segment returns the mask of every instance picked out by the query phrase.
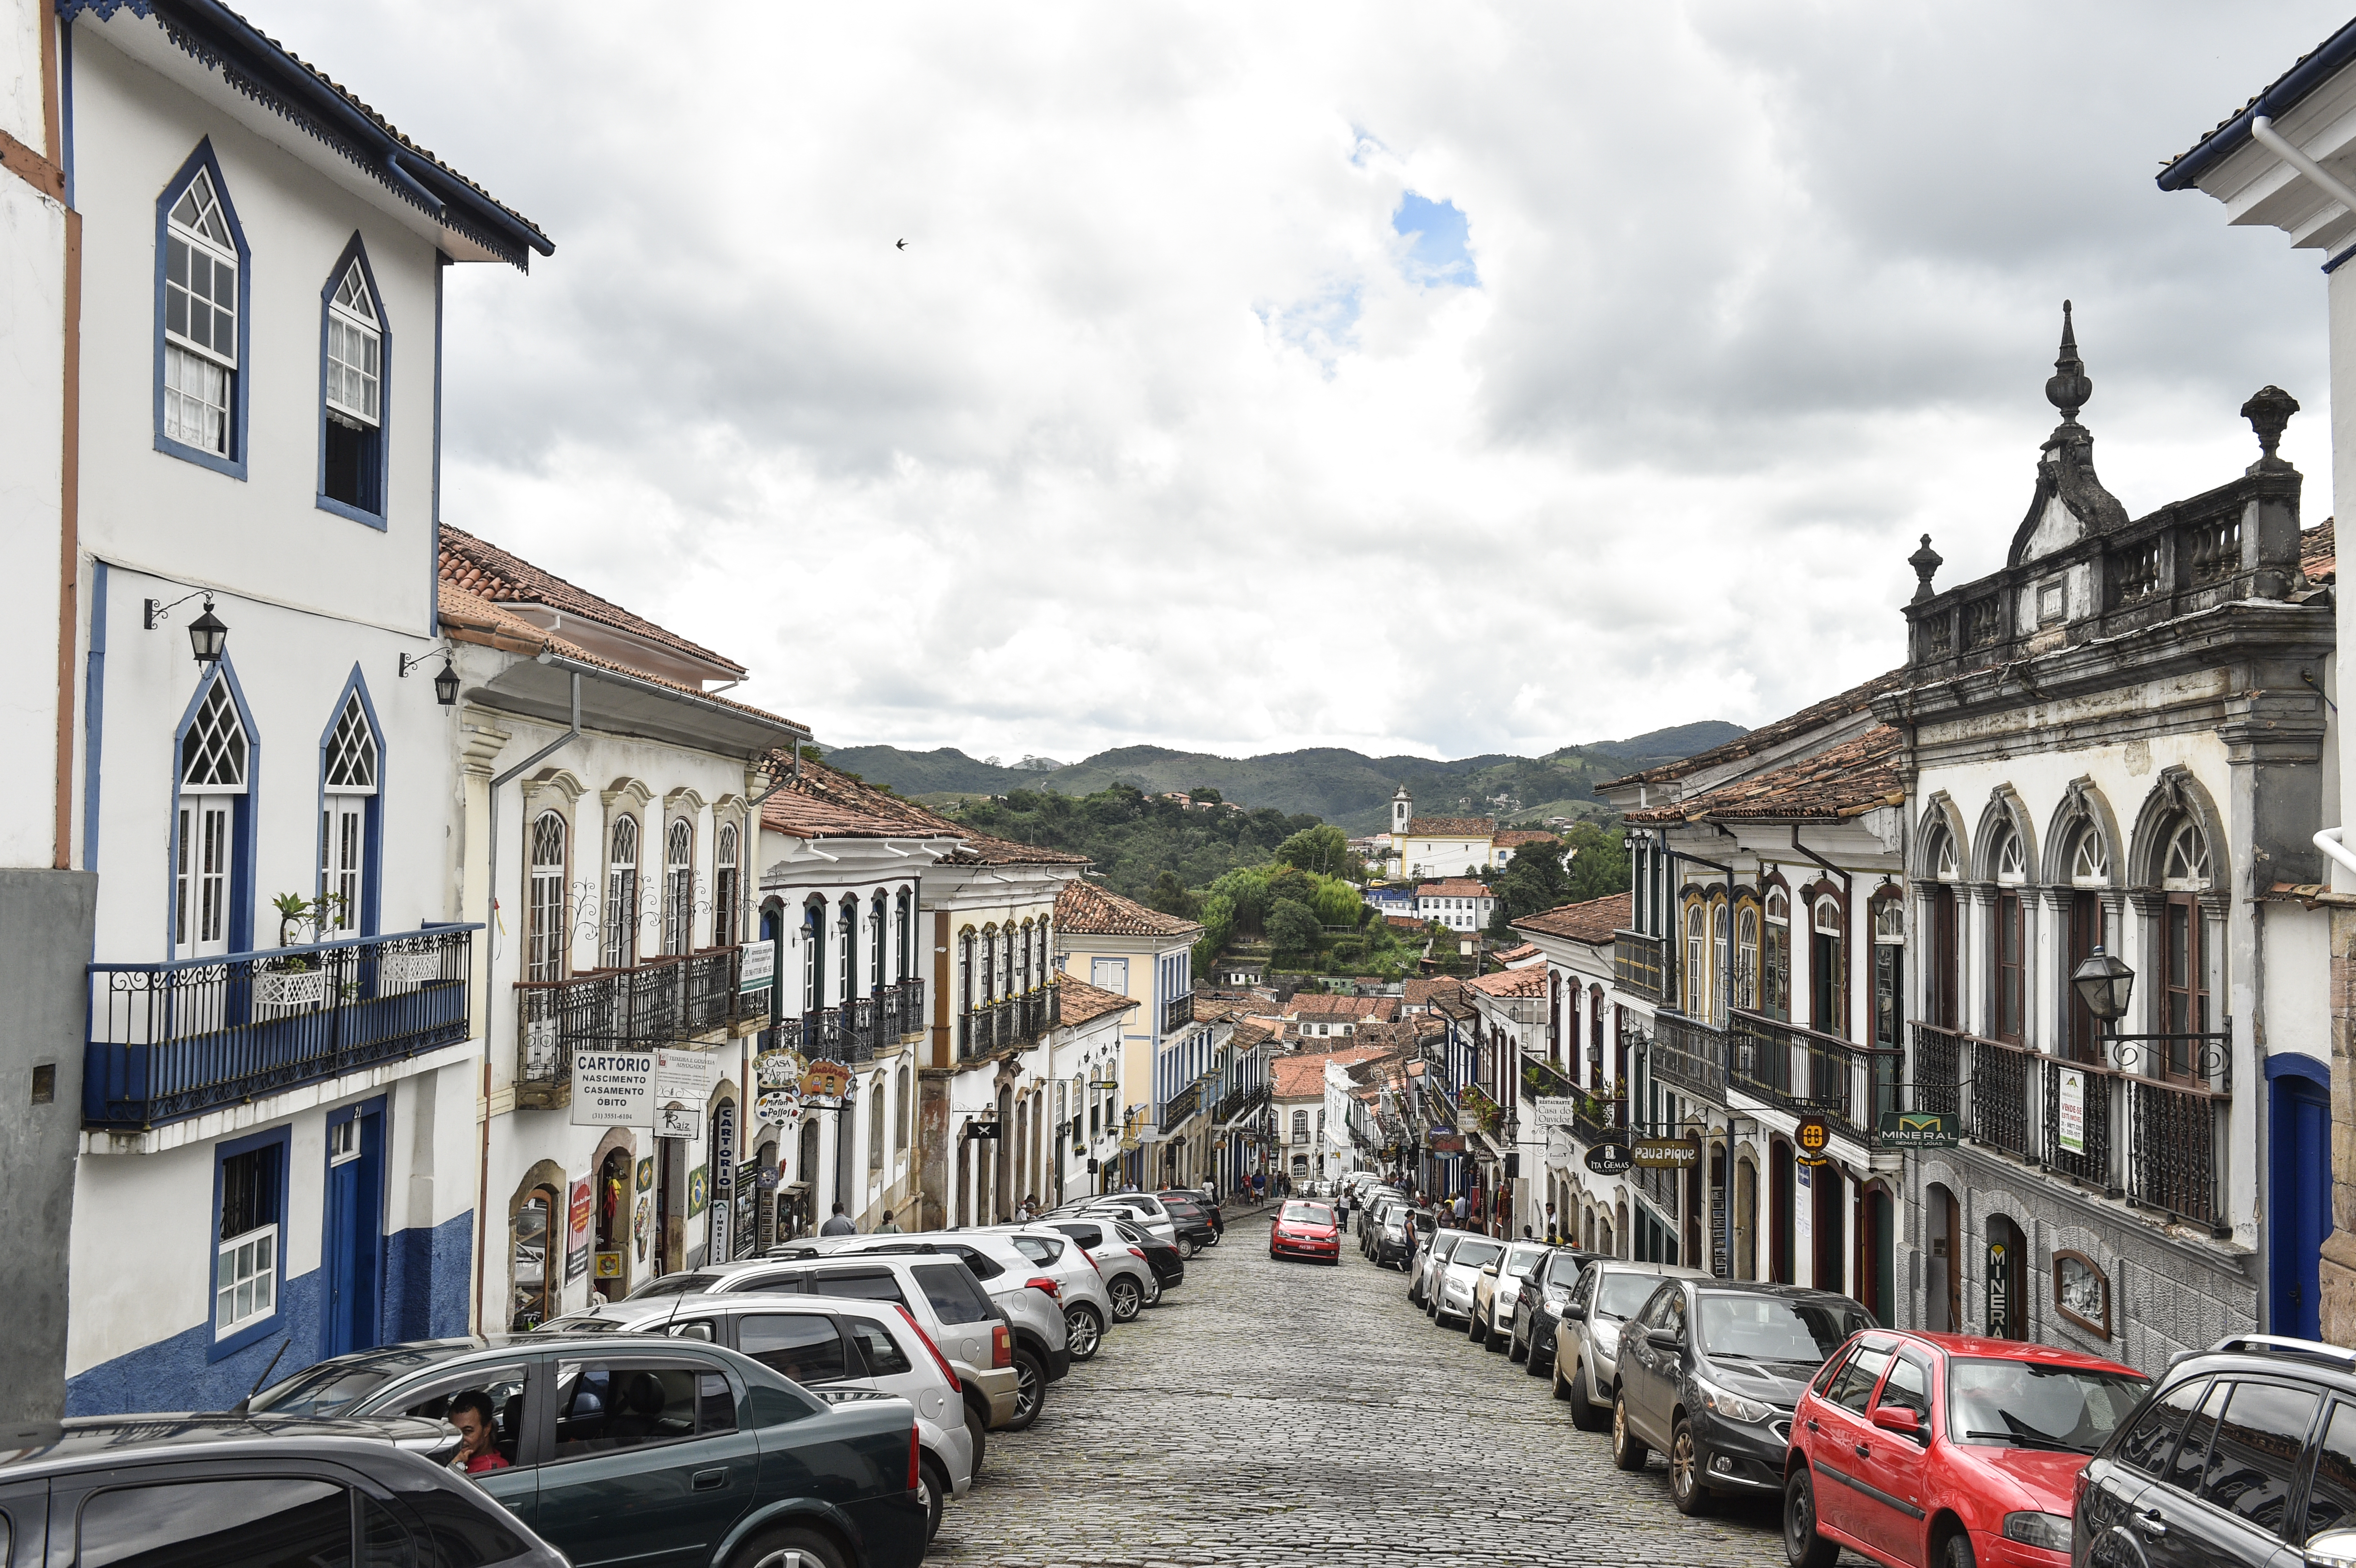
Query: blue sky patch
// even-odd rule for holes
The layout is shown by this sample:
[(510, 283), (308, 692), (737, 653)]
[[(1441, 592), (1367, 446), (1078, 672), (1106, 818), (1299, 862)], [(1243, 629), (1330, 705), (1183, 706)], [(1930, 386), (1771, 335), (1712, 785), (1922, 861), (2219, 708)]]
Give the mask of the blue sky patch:
[(1451, 201), (1434, 202), (1414, 192), (1406, 193), (1391, 221), (1394, 231), (1411, 241), (1401, 268), (1408, 280), (1420, 287), (1451, 286), (1478, 287), (1480, 280), (1467, 248), (1468, 219)]

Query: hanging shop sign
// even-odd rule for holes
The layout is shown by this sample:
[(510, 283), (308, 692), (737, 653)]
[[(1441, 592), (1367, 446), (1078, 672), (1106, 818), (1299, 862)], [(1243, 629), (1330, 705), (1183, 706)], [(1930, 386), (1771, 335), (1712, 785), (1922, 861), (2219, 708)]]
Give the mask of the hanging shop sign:
[(755, 1081), (764, 1089), (797, 1088), (808, 1065), (799, 1052), (789, 1049), (763, 1051), (755, 1058)]
[(685, 1103), (699, 1109), (709, 1101), (718, 1084), (720, 1063), (714, 1052), (677, 1049), (658, 1049), (654, 1053), (654, 1096), (658, 1104)]
[(1430, 1151), (1435, 1154), (1462, 1154), (1466, 1148), (1466, 1139), (1461, 1135), (1434, 1133), (1427, 1139)]
[(656, 1108), (653, 1127), (654, 1136), (659, 1138), (673, 1139), (692, 1139), (698, 1135), (700, 1114), (694, 1107), (674, 1104)]
[(711, 1162), (712, 1184), (707, 1257), (725, 1260), (733, 1255), (731, 1245), (734, 1218), (737, 1104), (734, 1098), (721, 1100), (712, 1113)]
[(2085, 1154), (2085, 1075), (2081, 1072), (2064, 1069), (2058, 1073), (2056, 1143), (2060, 1150), (2079, 1155)]
[(1636, 1139), (1633, 1146), (1633, 1162), (1637, 1168), (1651, 1168), (1686, 1169), (1694, 1168), (1699, 1161), (1699, 1144), (1695, 1138), (1689, 1136), (1672, 1138), (1647, 1137)]
[(1987, 1243), (1986, 1261), (1986, 1319), (1988, 1335), (1997, 1338), (2013, 1338), (2013, 1305), (2009, 1246), (2005, 1241)]
[(588, 1271), (594, 1216), (594, 1187), (591, 1179), (584, 1178), (571, 1183), (568, 1202), (568, 1242), (563, 1276), (568, 1283), (585, 1276)]
[(1539, 1096), (1534, 1100), (1533, 1122), (1537, 1127), (1545, 1129), (1571, 1125), (1576, 1121), (1581, 1104), (1578, 1097), (1567, 1096)]
[(710, 1196), (707, 1167), (699, 1166), (690, 1170), (688, 1178), (688, 1218), (691, 1220), (704, 1213), (708, 1208)]
[(1829, 1149), (1832, 1134), (1829, 1122), (1821, 1115), (1810, 1114), (1800, 1118), (1793, 1135), (1797, 1152), (1795, 1157), (1800, 1163), (1813, 1167), (1832, 1163)]
[(1935, 1111), (1883, 1111), (1879, 1120), (1879, 1140), (1885, 1148), (1924, 1149), (1954, 1147), (1958, 1141), (1957, 1119), (1953, 1113)]
[(620, 1250), (597, 1252), (594, 1256), (594, 1277), (598, 1279), (621, 1279), (624, 1275), (624, 1254)]
[(653, 1189), (656, 1179), (656, 1160), (651, 1155), (638, 1159), (636, 1169), (636, 1189), (642, 1193), (649, 1191)]
[(1001, 1125), (994, 1121), (969, 1121), (964, 1127), (964, 1136), (969, 1140), (999, 1140), (1001, 1136)]
[(810, 1063), (802, 1075), (798, 1090), (805, 1104), (812, 1108), (839, 1108), (851, 1079), (851, 1069), (843, 1063), (829, 1061), (819, 1061)]
[(790, 1127), (798, 1119), (802, 1110), (799, 1093), (794, 1089), (774, 1089), (759, 1094), (755, 1102), (755, 1114), (759, 1120), (775, 1125)]
[(1584, 1163), (1590, 1171), (1598, 1175), (1613, 1176), (1623, 1174), (1636, 1165), (1633, 1148), (1622, 1144), (1601, 1144), (1590, 1147), (1584, 1157)]
[(769, 940), (746, 944), (743, 950), (740, 972), (740, 994), (750, 994), (769, 989), (774, 984), (776, 962), (776, 944)]
[(645, 1051), (594, 1051), (575, 1050), (572, 1057), (571, 1125), (648, 1126), (653, 1121), (653, 1057)]

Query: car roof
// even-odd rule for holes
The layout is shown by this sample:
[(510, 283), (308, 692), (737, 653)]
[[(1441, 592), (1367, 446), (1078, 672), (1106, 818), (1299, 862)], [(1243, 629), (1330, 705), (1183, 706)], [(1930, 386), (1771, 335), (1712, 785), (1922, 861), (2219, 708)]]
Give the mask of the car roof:
[(1681, 1275), (1680, 1278), (1693, 1277), (1699, 1294), (1766, 1296), (1785, 1299), (1834, 1303), (1848, 1307), (1862, 1307), (1861, 1303), (1837, 1292), (1817, 1287), (1763, 1281), (1729, 1280), (1701, 1273), (1697, 1277)]
[(1980, 1336), (1915, 1330), (1869, 1330), (1930, 1345), (1954, 1357), (2004, 1360), (2105, 1371), (2141, 1377), (2147, 1375), (2112, 1360), (2051, 1345)]
[(1590, 1264), (1606, 1272), (1682, 1279), (1707, 1279), (1714, 1277), (1704, 1271), (1681, 1265), (1613, 1258), (1598, 1258)]
[[(405, 1417), (346, 1418), (278, 1415), (273, 1413), (159, 1413), (75, 1418), (10, 1425), (0, 1448), (0, 1476), (11, 1477), (92, 1461), (111, 1465), (134, 1456), (155, 1457), (342, 1457), (364, 1464), (395, 1446), (440, 1447), (450, 1442), (448, 1428), (440, 1421)], [(186, 1452), (201, 1445), (201, 1456)]]
[[(613, 1304), (591, 1315), (601, 1317), (630, 1317), (633, 1325), (596, 1335), (602, 1343), (615, 1332), (643, 1332), (637, 1325), (651, 1319), (669, 1320), (674, 1315), (682, 1318), (719, 1312), (734, 1314), (782, 1311), (816, 1313), (850, 1307), (887, 1308), (893, 1304), (857, 1297), (820, 1296), (774, 1292), (752, 1291), (643, 1298), (640, 1302)], [(552, 1339), (566, 1336), (539, 1331)], [(559, 1323), (582, 1315), (569, 1313)]]

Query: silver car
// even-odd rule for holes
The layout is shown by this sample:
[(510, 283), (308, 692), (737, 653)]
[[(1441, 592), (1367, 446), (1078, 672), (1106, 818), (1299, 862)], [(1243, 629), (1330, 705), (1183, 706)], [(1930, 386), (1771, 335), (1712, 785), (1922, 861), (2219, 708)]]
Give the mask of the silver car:
[(1143, 1309), (1157, 1303), (1161, 1287), (1140, 1243), (1133, 1243), (1115, 1228), (1116, 1222), (1102, 1219), (1055, 1216), (1037, 1221), (1035, 1228), (1069, 1236), (1096, 1264), (1103, 1280), (1114, 1323), (1127, 1323), (1135, 1320)]
[(1619, 1386), (1618, 1361), (1622, 1329), (1627, 1319), (1642, 1309), (1664, 1278), (1705, 1278), (1703, 1271), (1677, 1265), (1601, 1259), (1584, 1269), (1566, 1305), (1557, 1332), (1552, 1389), (1556, 1397), (1570, 1403), (1573, 1424), (1583, 1431), (1601, 1431), (1610, 1425)]
[(1028, 1261), (1033, 1278), (1048, 1277), (1057, 1287), (1056, 1300), (1065, 1316), (1070, 1358), (1075, 1361), (1092, 1360), (1114, 1316), (1106, 1276), (1088, 1252), (1063, 1233), (1035, 1224), (958, 1231), (955, 1239), (993, 1238), (1005, 1243), (1008, 1251), (999, 1259), (1012, 1270), (1019, 1261)]
[(958, 1384), (948, 1364), (905, 1308), (882, 1301), (814, 1299), (810, 1296), (733, 1293), (644, 1299), (568, 1315), (541, 1326), (543, 1333), (641, 1332), (717, 1343), (748, 1356), (830, 1402), (851, 1391), (872, 1391), (905, 1398), (916, 1408), (921, 1449), (920, 1496), (928, 1509), (928, 1532), (937, 1533), (946, 1497), (964, 1498), (970, 1488), (976, 1459)]
[(1462, 1238), (1436, 1270), (1428, 1290), (1433, 1320), (1442, 1328), (1472, 1323), (1476, 1308), (1475, 1293), (1484, 1268), (1497, 1262), (1504, 1253), (1506, 1243), (1478, 1234)]
[(1408, 1301), (1430, 1314), (1433, 1306), (1432, 1286), (1440, 1269), (1458, 1243), (1476, 1232), (1443, 1227), (1436, 1230), (1419, 1251), (1409, 1267)]

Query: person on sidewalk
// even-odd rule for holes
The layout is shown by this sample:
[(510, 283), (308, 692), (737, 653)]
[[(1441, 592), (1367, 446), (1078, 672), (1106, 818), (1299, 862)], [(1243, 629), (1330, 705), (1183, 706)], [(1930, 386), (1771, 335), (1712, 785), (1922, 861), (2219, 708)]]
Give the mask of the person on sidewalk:
[(830, 1218), (820, 1226), (819, 1234), (823, 1236), (853, 1235), (857, 1233), (855, 1223), (846, 1216), (843, 1203), (838, 1201), (833, 1204)]
[(903, 1234), (902, 1229), (894, 1222), (892, 1211), (886, 1209), (883, 1213), (881, 1221), (874, 1233), (881, 1234)]

